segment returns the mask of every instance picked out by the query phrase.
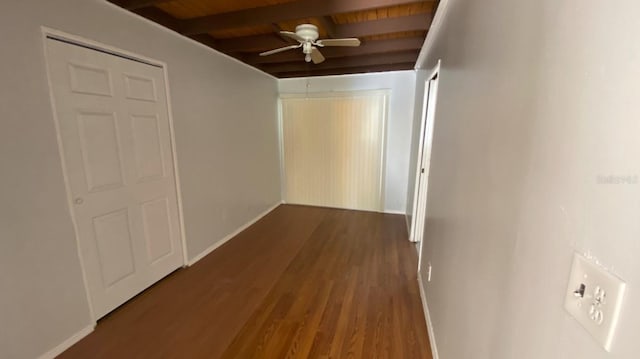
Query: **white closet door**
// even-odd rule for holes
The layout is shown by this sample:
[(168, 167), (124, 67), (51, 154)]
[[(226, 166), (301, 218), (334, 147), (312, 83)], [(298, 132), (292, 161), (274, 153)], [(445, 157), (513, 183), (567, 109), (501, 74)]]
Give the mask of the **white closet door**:
[(343, 96), (303, 98), (282, 98), (285, 187), (286, 202), (290, 203), (352, 209), (374, 211), (383, 210), (382, 189), (385, 117), (386, 113), (386, 96), (382, 93), (368, 93)]
[(90, 49), (49, 39), (47, 43), (49, 73), (54, 100), (60, 142), (82, 260), (94, 314), (101, 317), (182, 265), (183, 260), (168, 112), (163, 69)]

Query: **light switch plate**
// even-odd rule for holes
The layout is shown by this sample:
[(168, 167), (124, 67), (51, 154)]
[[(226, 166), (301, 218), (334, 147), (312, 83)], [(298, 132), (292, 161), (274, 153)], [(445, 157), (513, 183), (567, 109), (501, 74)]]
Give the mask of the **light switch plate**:
[(622, 280), (580, 255), (575, 253), (565, 301), (565, 309), (602, 345), (606, 351), (610, 351), (619, 318), (626, 286)]

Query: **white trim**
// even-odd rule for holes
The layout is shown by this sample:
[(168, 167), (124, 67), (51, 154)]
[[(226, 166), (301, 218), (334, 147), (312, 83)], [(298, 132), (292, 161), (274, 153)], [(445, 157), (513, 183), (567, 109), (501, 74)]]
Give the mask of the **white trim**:
[(333, 78), (339, 78), (360, 77), (379, 76), (382, 74), (386, 75), (387, 74), (406, 72), (414, 72), (414, 69), (410, 69), (406, 70), (384, 71), (350, 74), (321, 76), (323, 75), (313, 76), (298, 77), (286, 78), (279, 78), (278, 80), (279, 82), (294, 81), (298, 81), (301, 79), (311, 79), (318, 78), (323, 80), (327, 80)]
[(415, 235), (415, 227), (417, 218), (418, 202), (420, 185), (420, 181), (423, 158), (423, 152), (425, 138), (426, 134), (427, 110), (430, 87), (430, 78), (425, 81), (425, 88), (423, 98), (423, 104), (421, 114), (421, 123), (419, 136), (418, 149), (416, 161), (416, 169), (414, 185), (414, 191), (411, 222), (409, 233), (409, 242), (416, 242)]
[[(280, 99), (298, 98), (321, 98), (348, 97), (369, 96), (378, 95), (385, 96), (387, 101), (391, 94), (391, 89), (386, 89), (381, 89), (365, 90), (343, 91), (327, 91), (319, 92), (301, 93), (297, 92), (291, 93), (281, 93), (279, 96)], [(389, 109), (385, 107), (385, 111)]]
[(176, 140), (175, 139), (175, 131), (173, 117), (173, 113), (167, 65), (165, 63), (163, 70), (165, 81), (165, 85), (170, 133), (170, 137), (173, 161), (175, 186), (178, 211), (178, 218), (180, 227), (180, 231), (182, 239), (183, 263), (183, 267), (186, 267), (188, 263), (188, 250), (186, 232), (186, 227), (184, 219), (183, 198), (181, 188), (182, 188), (180, 179), (178, 161)]
[(85, 337), (92, 332), (93, 332), (95, 325), (91, 324), (73, 335), (37, 358), (42, 359), (53, 359), (62, 353)]
[[(428, 184), (430, 173), (432, 149), (437, 111), (437, 100), (440, 78), (441, 60), (438, 61), (426, 83), (425, 88), (425, 107), (424, 120), (425, 128), (424, 139), (428, 143), (423, 143), (419, 149), (420, 161), (420, 165), (424, 160), (422, 157), (424, 150), (424, 146), (429, 145), (429, 150), (428, 157), (429, 163), (426, 171), (424, 195), (419, 208), (422, 212), (420, 226), (423, 232), (420, 236), (418, 267), (418, 271), (421, 267), (422, 259), (422, 250), (424, 243), (424, 231), (426, 224), (428, 196)], [(423, 174), (419, 171), (416, 180), (416, 185), (417, 189), (421, 185), (420, 180)], [(411, 239), (415, 240), (415, 221), (412, 225)], [(413, 216), (415, 217), (416, 213), (421, 211), (414, 211)], [(433, 103), (431, 103), (432, 95), (433, 93)]]
[(406, 213), (404, 211), (394, 210), (385, 210), (381, 213), (389, 214), (400, 215), (406, 216)]
[[(430, 129), (426, 126), (431, 125), (431, 132), (435, 128), (433, 123), (429, 124), (428, 121), (428, 108), (431, 91), (435, 91), (437, 97), (437, 92), (438, 84), (432, 85), (431, 82), (435, 80), (439, 81), (440, 70), (441, 66), (441, 60), (439, 60), (429, 76), (425, 81), (425, 87), (421, 115), (420, 138), (419, 136), (418, 151), (416, 161), (417, 162), (415, 178), (411, 223), (409, 226), (409, 241), (413, 242), (417, 242), (415, 238), (415, 232), (416, 216), (418, 208), (418, 204), (420, 181), (422, 175), (421, 170), (421, 165), (423, 162), (423, 155), (427, 131)], [(436, 103), (433, 104), (434, 110), (434, 116), (431, 120), (435, 123), (435, 113)], [(433, 134), (430, 135), (433, 139)]]
[(425, 41), (422, 47), (417, 60), (416, 61), (415, 70), (423, 69), (423, 63), (425, 62), (429, 52), (430, 52), (434, 45), (435, 41), (443, 27), (444, 19), (448, 11), (451, 0), (440, 0), (437, 10), (429, 30), (428, 31)]
[(423, 283), (421, 272), (422, 271), (418, 271), (418, 281), (421, 300), (426, 323), (431, 347), (432, 351), (432, 359), (439, 359), (434, 330), (427, 302), (425, 289)]
[(432, 70), (429, 77), (428, 76), (428, 81), (432, 80), (439, 76), (440, 74), (441, 65), (442, 61), (440, 58)]
[(102, 43), (76, 35), (68, 33), (48, 27), (42, 26), (41, 28), (44, 40), (49, 36), (82, 46), (87, 46), (92, 47), (114, 54), (139, 60), (157, 66), (162, 67), (166, 69), (166, 63), (135, 53)]
[(125, 10), (121, 7), (111, 2), (105, 1), (106, 4), (113, 7), (117, 10), (129, 16), (132, 15), (163, 31), (171, 33), (176, 36), (180, 39), (191, 43), (209, 51), (213, 52), (218, 55), (226, 58), (231, 61), (236, 63), (275, 80), (279, 80), (278, 78), (257, 68), (252, 66), (226, 54), (218, 51), (210, 47), (190, 38), (168, 28), (133, 12)]
[(418, 250), (418, 269), (420, 272), (420, 268), (422, 267), (422, 254), (423, 246), (425, 241), (423, 237), (423, 240), (419, 242), (413, 242), (418, 244), (417, 248)]
[(362, 209), (347, 207), (340, 207), (324, 205), (310, 204), (302, 203), (288, 202), (283, 199), (282, 204), (287, 204), (295, 206), (301, 206), (321, 208), (341, 210), (355, 211), (360, 212), (377, 213), (386, 214), (401, 215), (405, 215), (405, 213), (400, 211), (376, 210), (370, 210)]
[(283, 121), (283, 113), (282, 100), (280, 97), (277, 99), (278, 121), (277, 125), (278, 127), (278, 138), (279, 154), (280, 184), (280, 198), (283, 204), (284, 203), (286, 191), (286, 178), (285, 165), (284, 144)]
[(80, 46), (87, 46), (110, 53), (115, 56), (120, 55), (133, 59), (137, 59), (150, 65), (162, 68), (165, 81), (165, 91), (167, 99), (167, 108), (174, 169), (174, 175), (181, 239), (183, 254), (183, 266), (187, 263), (186, 241), (182, 197), (180, 189), (180, 180), (178, 172), (178, 162), (175, 141), (174, 125), (170, 97), (167, 64), (161, 61), (153, 59), (108, 45), (65, 32), (42, 26), (41, 31), (48, 86), (52, 112), (55, 126), (59, 152), (66, 191), (68, 208), (74, 229), (77, 251), (82, 272), (83, 282), (91, 319), (95, 324), (98, 318), (95, 313), (92, 302), (85, 268), (86, 268), (80, 249), (80, 241), (78, 228), (74, 213), (74, 208), (70, 183), (66, 170), (67, 166), (65, 159), (59, 122), (49, 68), (49, 60), (47, 48), (47, 41), (51, 41), (49, 37), (62, 40)]
[(388, 89), (384, 90), (379, 90), (382, 92), (384, 107), (382, 110), (382, 132), (381, 134), (382, 138), (380, 160), (380, 186), (379, 190), (380, 196), (380, 207), (384, 213), (386, 204), (386, 186), (387, 164), (388, 128), (390, 105), (390, 100), (392, 93), (392, 89)]
[(193, 265), (218, 248), (258, 221), (281, 205), (284, 202), (278, 202), (254, 218), (250, 220), (242, 226), (233, 232), (229, 234), (209, 247), (189, 261), (188, 266), (192, 266)]

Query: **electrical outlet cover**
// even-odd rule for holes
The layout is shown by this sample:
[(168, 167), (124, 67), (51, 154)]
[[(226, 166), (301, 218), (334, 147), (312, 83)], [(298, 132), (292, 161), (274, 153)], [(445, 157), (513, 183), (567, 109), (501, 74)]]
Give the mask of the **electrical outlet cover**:
[(601, 344), (606, 351), (610, 351), (621, 310), (626, 284), (620, 279), (576, 253), (574, 258), (565, 301), (565, 309)]

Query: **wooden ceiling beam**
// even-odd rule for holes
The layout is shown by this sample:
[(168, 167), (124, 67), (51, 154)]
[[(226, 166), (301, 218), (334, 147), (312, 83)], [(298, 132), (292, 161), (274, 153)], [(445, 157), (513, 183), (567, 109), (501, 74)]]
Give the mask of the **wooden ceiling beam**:
[[(326, 58), (334, 58), (352, 56), (368, 55), (409, 50), (419, 50), (422, 46), (424, 42), (424, 38), (420, 37), (406, 38), (383, 40), (376, 40), (364, 42), (360, 47), (353, 48), (349, 47), (326, 47), (320, 50)], [(289, 51), (269, 56), (262, 57), (258, 55), (248, 55), (244, 58), (248, 63), (253, 65), (260, 64), (279, 63), (286, 62), (301, 61), (305, 58), (301, 51)]]
[(266, 35), (258, 35), (216, 40), (217, 49), (224, 52), (255, 52), (263, 50), (268, 50), (286, 46), (289, 44), (293, 44), (293, 42), (289, 43), (285, 41), (277, 35), (273, 34)]
[(275, 73), (276, 77), (281, 78), (306, 77), (319, 76), (341, 75), (348, 74), (379, 72), (410, 70), (414, 69), (416, 63), (412, 62), (393, 64), (385, 65), (381, 65), (358, 67), (339, 69), (315, 70), (310, 71), (294, 72)]
[(122, 7), (129, 10), (135, 10), (155, 6), (155, 5), (168, 2), (173, 0), (117, 0), (116, 3)]
[(432, 18), (432, 14), (419, 14), (409, 16), (383, 19), (340, 25), (336, 26), (335, 34), (337, 38), (348, 37), (360, 37), (400, 32), (424, 30), (428, 30), (431, 24)]
[(282, 40), (283, 44), (282, 46), (284, 46), (288, 45), (291, 40), (291, 39), (281, 34), (282, 29), (278, 24), (274, 23), (272, 23), (271, 26), (274, 32), (277, 36), (279, 38)]
[(418, 55), (418, 51), (410, 51), (408, 52), (403, 52), (374, 55), (358, 56), (347, 57), (328, 60), (320, 64), (316, 64), (301, 62), (279, 64), (267, 65), (262, 65), (261, 69), (269, 73), (299, 72), (320, 70), (333, 69), (340, 69), (352, 67), (358, 67), (373, 66), (413, 62), (415, 65)]
[(211, 36), (207, 34), (200, 34), (196, 35), (193, 35), (188, 37), (203, 44), (209, 47), (216, 49), (218, 49), (218, 44), (216, 40)]
[(135, 13), (159, 24), (175, 31), (180, 32), (181, 28), (180, 29), (181, 23), (180, 21), (169, 14), (158, 8), (152, 7), (143, 7), (132, 11)]
[(326, 0), (322, 1), (314, 0), (300, 0), (281, 4), (211, 15), (182, 21), (181, 29), (184, 34), (190, 35), (209, 32), (217, 30), (224, 30), (272, 23), (303, 18), (327, 16), (338, 13), (346, 13), (393, 6), (416, 2), (415, 0)]
[(320, 22), (320, 23), (327, 33), (328, 37), (331, 38), (337, 38), (336, 34), (337, 34), (336, 24), (334, 23), (333, 19), (329, 16), (322, 16), (318, 18)]

